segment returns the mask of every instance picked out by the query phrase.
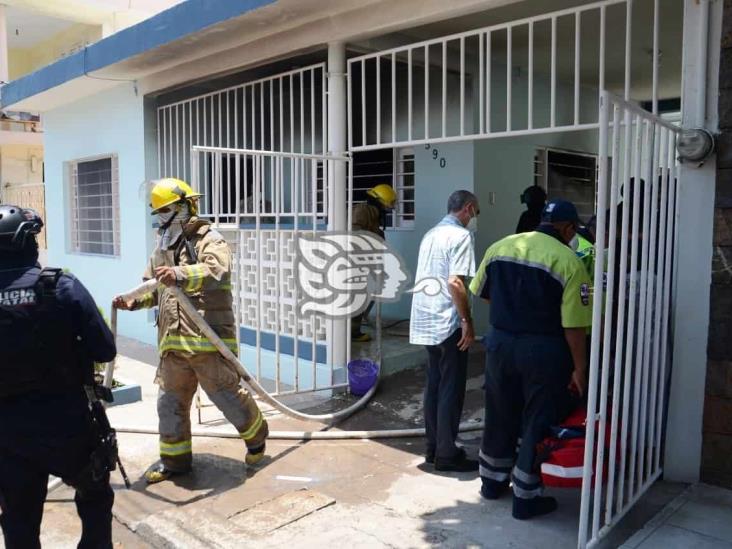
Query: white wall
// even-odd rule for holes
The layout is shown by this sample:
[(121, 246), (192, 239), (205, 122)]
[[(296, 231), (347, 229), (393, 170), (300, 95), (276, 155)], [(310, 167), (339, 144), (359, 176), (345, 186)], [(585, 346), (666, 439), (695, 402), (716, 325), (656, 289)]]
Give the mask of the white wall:
[[(146, 216), (145, 201), (138, 196), (139, 185), (146, 179), (145, 147), (151, 136), (145, 129), (143, 113), (143, 98), (136, 96), (132, 84), (124, 83), (110, 90), (48, 112), (44, 115), (46, 158), (46, 202), (48, 237), (48, 265), (67, 268), (84, 283), (100, 306), (109, 314), (111, 301), (114, 295), (139, 283), (147, 258), (150, 221)], [(69, 253), (69, 241), (68, 182), (65, 167), (66, 162), (103, 154), (117, 154), (119, 167), (120, 243), (120, 257), (110, 257)], [(120, 313), (119, 330), (121, 334), (148, 342), (154, 342), (155, 332), (145, 312)]]

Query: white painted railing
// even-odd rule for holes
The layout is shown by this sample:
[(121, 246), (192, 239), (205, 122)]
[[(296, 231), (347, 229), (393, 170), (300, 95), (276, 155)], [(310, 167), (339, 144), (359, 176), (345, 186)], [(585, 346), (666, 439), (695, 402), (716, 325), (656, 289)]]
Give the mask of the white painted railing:
[[(659, 0), (606, 0), (406, 45), (353, 58), (348, 61), (349, 91), (349, 128), (350, 150), (357, 151), (387, 147), (598, 128), (598, 98), (600, 90), (609, 88), (622, 90), (626, 100), (631, 98), (633, 70), (645, 69), (642, 60), (633, 58), (632, 34), (641, 20), (647, 27), (640, 30), (653, 38), (646, 73), (650, 73), (650, 96), (632, 98), (650, 100), (654, 114), (658, 109), (659, 69)], [(653, 10), (651, 21), (637, 15), (640, 8)], [(612, 55), (622, 47), (625, 55)], [(589, 79), (588, 70), (596, 75)]]
[[(200, 201), (200, 214), (227, 237), (235, 253), (233, 288), (243, 361), (273, 396), (336, 389), (348, 386), (344, 364), (336, 364), (332, 352), (333, 322), (343, 322), (350, 328), (350, 319), (330, 320), (316, 314), (301, 315), (299, 304), (301, 297), (297, 282), (296, 261), (296, 237), (302, 233), (312, 234), (331, 229), (327, 221), (333, 217), (329, 209), (333, 203), (329, 174), (333, 173), (331, 163), (342, 162), (350, 166), (350, 159), (308, 154), (194, 146), (191, 152), (191, 179), (193, 187), (204, 194)], [(346, 344), (346, 362), (350, 356), (350, 339)]]

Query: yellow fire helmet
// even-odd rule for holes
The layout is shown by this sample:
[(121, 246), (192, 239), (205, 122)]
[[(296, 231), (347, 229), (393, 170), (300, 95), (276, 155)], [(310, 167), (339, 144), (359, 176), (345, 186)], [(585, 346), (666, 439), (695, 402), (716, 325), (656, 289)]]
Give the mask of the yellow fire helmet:
[(189, 185), (180, 179), (172, 178), (164, 178), (155, 181), (150, 194), (152, 213), (157, 214), (160, 209), (170, 206), (180, 201), (185, 200), (195, 199), (203, 195), (194, 191)]
[(393, 188), (387, 184), (380, 184), (367, 191), (367, 195), (377, 199), (386, 209), (393, 209), (396, 205), (397, 199), (397, 195)]

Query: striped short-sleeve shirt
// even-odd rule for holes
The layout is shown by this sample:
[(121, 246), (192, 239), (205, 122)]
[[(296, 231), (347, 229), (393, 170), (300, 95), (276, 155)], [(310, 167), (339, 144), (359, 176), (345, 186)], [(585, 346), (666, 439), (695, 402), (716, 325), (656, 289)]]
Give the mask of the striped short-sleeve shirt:
[(449, 293), (447, 284), (449, 276), (458, 276), (471, 277), (475, 275), (474, 247), (472, 234), (452, 215), (448, 215), (425, 235), (420, 245), (415, 282), (418, 287), (425, 285), (433, 290), (416, 292), (413, 296), (410, 320), (410, 344), (435, 345), (441, 343), (460, 327), (460, 317)]

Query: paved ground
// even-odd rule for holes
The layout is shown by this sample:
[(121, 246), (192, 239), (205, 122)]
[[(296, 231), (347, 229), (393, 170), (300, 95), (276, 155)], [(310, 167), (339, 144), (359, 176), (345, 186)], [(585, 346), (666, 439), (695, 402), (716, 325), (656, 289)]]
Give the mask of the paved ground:
[[(475, 474), (436, 475), (422, 464), (423, 439), (398, 439), (296, 442), (284, 440), (269, 440), (267, 461), (254, 471), (243, 464), (244, 447), (241, 440), (197, 437), (194, 441), (195, 474), (150, 487), (138, 479), (157, 455), (157, 436), (120, 432), (121, 455), (135, 486), (125, 491), (117, 473), (112, 474), (116, 492), (115, 515), (119, 527), (114, 531), (118, 545), (124, 547), (320, 547), (338, 545), (353, 547), (469, 547), (518, 548), (575, 547), (579, 499), (577, 490), (552, 491), (561, 502), (558, 513), (525, 524), (510, 518), (510, 497), (493, 503), (482, 500), (478, 493), (480, 483)], [(338, 427), (345, 430), (420, 426), (422, 373), (408, 370), (387, 378), (375, 399), (362, 412)], [(122, 378), (142, 383), (143, 402), (109, 409), (111, 420), (117, 427), (156, 427), (154, 367), (142, 361), (155, 362), (149, 348), (121, 345), (123, 352), (143, 360), (121, 357), (118, 371)], [(686, 488), (660, 482), (619, 527), (607, 546), (616, 548)], [(43, 531), (49, 547), (72, 547), (78, 535), (78, 522), (73, 517), (73, 503), (51, 502)], [(464, 420), (482, 417), (482, 356), (476, 351), (471, 359)], [(293, 421), (272, 410), (264, 410), (272, 430), (320, 430), (322, 425)], [(192, 413), (196, 430), (232, 430), (213, 407), (202, 408), (203, 425), (198, 425), (195, 409)], [(479, 432), (463, 434), (463, 441), (469, 453), (477, 453)], [(346, 405), (343, 399), (320, 404), (319, 409)], [(62, 488), (53, 497), (65, 496)]]
[(691, 487), (678, 496), (621, 547), (623, 549), (727, 549), (732, 548), (732, 491), (712, 486), (700, 484)]

